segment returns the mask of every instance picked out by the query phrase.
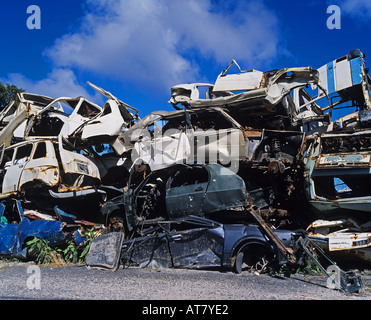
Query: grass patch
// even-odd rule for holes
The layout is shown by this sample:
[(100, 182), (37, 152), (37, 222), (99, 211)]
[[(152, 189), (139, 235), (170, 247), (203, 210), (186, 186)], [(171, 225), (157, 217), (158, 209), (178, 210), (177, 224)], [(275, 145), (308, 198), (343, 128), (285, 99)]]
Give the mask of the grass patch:
[(26, 242), (27, 248), (27, 252), (28, 256), (38, 264), (49, 265), (64, 266), (70, 263), (79, 264), (85, 263), (91, 244), (94, 239), (97, 235), (97, 231), (93, 228), (84, 232), (87, 241), (81, 244), (77, 244), (74, 240), (70, 240), (62, 247), (52, 247), (46, 240), (35, 237), (30, 240)]

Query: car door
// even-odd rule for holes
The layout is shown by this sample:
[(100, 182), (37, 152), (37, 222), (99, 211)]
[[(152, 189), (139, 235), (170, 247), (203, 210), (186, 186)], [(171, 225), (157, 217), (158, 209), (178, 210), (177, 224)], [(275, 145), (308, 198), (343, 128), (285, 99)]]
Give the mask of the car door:
[(98, 116), (93, 119), (86, 122), (82, 128), (82, 133), (81, 138), (84, 140), (98, 136), (102, 136), (102, 138), (110, 137), (110, 138), (118, 136), (121, 131), (121, 129), (126, 122), (122, 116), (120, 112), (120, 107), (114, 100), (108, 100), (104, 106), (102, 111)]
[(58, 184), (60, 175), (59, 170), (58, 163), (53, 144), (51, 141), (40, 141), (35, 144), (34, 151), (31, 155), (30, 159), (25, 165), (21, 174), (19, 184), (19, 189), (23, 185), (29, 182), (37, 180), (43, 182), (46, 186), (52, 187)]
[(13, 158), (10, 162), (6, 164), (6, 167), (3, 181), (2, 194), (6, 193), (17, 192), (19, 189), (19, 184), (21, 176), (25, 166), (29, 160), (32, 151), (33, 145), (32, 143), (21, 145), (16, 148), (14, 153)]
[(81, 97), (77, 103), (72, 100), (67, 102), (73, 106), (73, 111), (68, 117), (66, 121), (65, 127), (62, 131), (64, 137), (67, 137), (74, 133), (75, 131), (96, 116), (101, 113), (101, 110), (98, 106), (94, 105), (84, 98)]
[[(98, 92), (108, 98), (107, 102), (105, 104), (101, 113), (84, 124), (81, 137), (83, 140), (100, 136), (100, 139), (105, 138), (108, 143), (112, 138), (116, 138), (120, 133), (122, 129), (128, 127), (137, 117), (138, 111), (117, 98), (109, 92), (89, 82), (87, 83), (94, 88)], [(129, 111), (129, 109), (135, 112), (135, 115)]]
[(225, 114), (218, 110), (210, 110), (206, 111), (202, 110), (191, 114), (192, 132), (193, 144), (191, 141), (193, 156), (196, 163), (215, 163), (219, 162), (225, 164), (229, 164), (232, 160), (237, 161), (244, 153), (240, 151), (245, 149), (240, 144), (244, 144), (243, 132), (238, 128), (238, 124)]
[(202, 216), (204, 201), (209, 181), (209, 176), (207, 171), (204, 167), (188, 168), (186, 167), (175, 174), (169, 188), (166, 193), (166, 205), (169, 218), (175, 218), (190, 215), (195, 215)]
[(147, 126), (143, 131), (142, 139), (134, 145), (137, 156), (139, 158), (144, 162), (149, 164), (152, 171), (165, 168), (177, 163), (185, 163), (190, 152), (190, 146), (189, 139), (186, 132), (184, 122), (185, 122), (183, 113), (179, 117), (168, 120), (160, 119)]

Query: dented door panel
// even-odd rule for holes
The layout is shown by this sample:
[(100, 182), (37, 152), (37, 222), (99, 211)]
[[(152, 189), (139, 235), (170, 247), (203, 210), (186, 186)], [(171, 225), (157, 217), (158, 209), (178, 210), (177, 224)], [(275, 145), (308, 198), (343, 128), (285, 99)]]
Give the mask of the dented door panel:
[(63, 147), (62, 140), (62, 136), (59, 136), (58, 141), (58, 146), (62, 165), (65, 173), (70, 174), (74, 174), (88, 176), (95, 178), (100, 179), (99, 170), (97, 166), (93, 162), (83, 155), (79, 153), (67, 150)]
[(202, 215), (204, 212), (203, 206), (204, 204), (204, 200), (208, 184), (208, 182), (203, 182), (205, 183), (200, 183), (188, 185), (180, 187), (174, 188), (169, 189), (166, 194), (166, 204), (168, 212), (169, 217), (175, 218), (190, 214), (197, 215)]
[(24, 184), (34, 181), (40, 181), (46, 185), (50, 187), (56, 186), (58, 184), (60, 176), (59, 173), (59, 168), (53, 144), (51, 141), (41, 141), (34, 144), (33, 152), (30, 160), (25, 166), (22, 172), (19, 185), (20, 189)]

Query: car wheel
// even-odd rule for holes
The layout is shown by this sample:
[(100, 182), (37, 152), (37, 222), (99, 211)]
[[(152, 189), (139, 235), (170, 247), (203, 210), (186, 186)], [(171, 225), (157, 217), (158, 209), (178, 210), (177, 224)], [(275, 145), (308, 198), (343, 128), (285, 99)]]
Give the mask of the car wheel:
[(235, 257), (234, 267), (234, 271), (239, 274), (243, 271), (244, 268), (248, 267), (251, 271), (255, 271), (261, 274), (265, 270), (267, 265), (271, 261), (272, 255), (269, 251), (264, 245), (257, 243), (250, 243), (242, 246), (238, 251)]
[(242, 269), (244, 258), (244, 253), (243, 251), (239, 251), (237, 255), (236, 256), (235, 264), (234, 269), (235, 267), (235, 272), (239, 274), (242, 273)]

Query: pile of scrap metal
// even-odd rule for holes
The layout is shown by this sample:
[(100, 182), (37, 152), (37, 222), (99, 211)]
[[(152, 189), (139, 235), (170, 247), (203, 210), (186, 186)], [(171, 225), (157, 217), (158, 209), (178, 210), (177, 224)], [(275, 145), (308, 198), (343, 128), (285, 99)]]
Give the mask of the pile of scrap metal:
[[(370, 195), (368, 186), (371, 164), (371, 134), (370, 130), (371, 118), (371, 79), (365, 66), (364, 55), (360, 50), (351, 50), (348, 55), (339, 58), (315, 70), (308, 68), (289, 68), (263, 73), (255, 70), (241, 71), (236, 74), (226, 74), (233, 62), (219, 75), (214, 85), (197, 83), (173, 87), (170, 101), (177, 109), (180, 104), (189, 112), (205, 112), (209, 108), (220, 108), (233, 119), (238, 119), (239, 128), (243, 128), (245, 142), (240, 153), (238, 173), (245, 181), (249, 191), (251, 185), (258, 185), (269, 197), (260, 197), (260, 202), (255, 199), (254, 204), (260, 207), (262, 215), (266, 215), (274, 227), (291, 227), (286, 222), (296, 222), (301, 227), (307, 228), (312, 240), (331, 253), (341, 251), (344, 256), (355, 256), (367, 264), (371, 264), (371, 237), (368, 213), (370, 210)], [(353, 219), (355, 224), (340, 224), (337, 219)], [(338, 226), (335, 231), (331, 228), (320, 228), (322, 233), (318, 236), (318, 225), (322, 226)], [(335, 114), (350, 110), (352, 111), (333, 121)], [(206, 87), (205, 98), (200, 97), (201, 87)], [(314, 219), (328, 219), (319, 222)], [(253, 138), (248, 134), (253, 132)]]
[(105, 163), (112, 167), (110, 161), (98, 155), (103, 151), (104, 144), (114, 140), (123, 127), (130, 126), (136, 120), (136, 115), (130, 112), (127, 105), (103, 90), (92, 85), (109, 98), (103, 108), (82, 97), (72, 98), (63, 97), (56, 99), (28, 93), (21, 93), (0, 113), (0, 148), (1, 152), (0, 159), (0, 199), (12, 197), (24, 198), (39, 205), (49, 207), (55, 205), (59, 205), (75, 211), (79, 217), (96, 219), (99, 214), (99, 206), (106, 198), (106, 191), (99, 189), (110, 168)]
[(353, 50), (346, 56), (335, 60), (320, 68), (319, 72), (322, 85), (328, 96), (327, 105), (321, 109), (331, 110), (351, 108), (355, 111), (334, 120), (326, 131), (309, 136), (306, 140), (307, 148), (303, 158), (304, 168), (304, 185), (306, 197), (313, 211), (320, 220), (312, 222), (308, 227), (308, 231), (313, 241), (330, 252), (342, 261), (349, 260), (371, 264), (371, 239), (370, 218), (368, 214), (371, 210), (371, 197), (369, 186), (371, 162), (371, 142), (370, 119), (371, 112), (370, 87), (371, 81), (364, 63), (364, 54), (359, 50)]
[[(195, 165), (178, 164), (168, 168), (151, 172), (133, 189), (130, 184), (125, 193), (104, 203), (102, 207), (102, 214), (109, 216), (109, 233), (94, 239), (86, 263), (88, 267), (116, 270), (120, 264), (134, 264), (143, 267), (147, 266), (189, 268), (229, 268), (239, 273), (247, 269), (263, 272), (269, 266), (287, 264), (292, 269), (307, 266), (308, 258), (312, 258), (330, 280), (331, 275), (328, 270), (336, 267), (339, 275), (334, 283), (329, 282), (334, 288), (347, 292), (359, 291), (362, 287), (362, 280), (353, 272), (344, 272), (324, 253), (322, 249), (309, 239), (303, 230), (272, 229), (261, 216), (260, 209), (254, 205), (256, 195), (247, 191), (245, 183), (240, 176), (219, 164)], [(327, 260), (326, 266), (318, 261), (318, 255)]]
[[(54, 245), (67, 242), (73, 236), (76, 242), (81, 241), (82, 237), (78, 235), (78, 230), (90, 225), (104, 230), (102, 217), (99, 210), (100, 206), (107, 197), (106, 191), (100, 189), (105, 177), (109, 175), (109, 169), (103, 162), (113, 165), (98, 154), (103, 151), (104, 143), (108, 143), (116, 138), (122, 128), (133, 124), (138, 115), (131, 113), (128, 109), (135, 110), (102, 89), (92, 85), (97, 90), (109, 98), (103, 108), (82, 97), (73, 98), (63, 97), (55, 99), (45, 96), (28, 93), (20, 93), (3, 110), (0, 115), (0, 198), (5, 203), (17, 201), (16, 205), (6, 205), (9, 212), (3, 210), (0, 231), (2, 235), (0, 242), (1, 248), (0, 255), (25, 257), (25, 243), (32, 235), (47, 240)], [(28, 212), (20, 209), (21, 201), (27, 204)], [(70, 213), (60, 214), (61, 210)], [(69, 222), (64, 220), (69, 215)]]
[[(259, 225), (260, 235), (239, 230), (234, 241), (251, 238), (252, 242), (266, 245), (260, 236), (280, 250), (287, 261), (300, 261), (296, 253), (305, 251), (312, 258), (311, 249), (316, 246), (330, 253), (341, 248), (363, 256), (365, 262), (371, 262), (365, 253), (369, 247), (368, 219), (364, 214), (369, 206), (366, 182), (369, 176), (371, 142), (368, 130), (370, 119), (370, 81), (364, 61), (364, 55), (359, 49), (316, 70), (309, 68), (288, 68), (264, 73), (254, 70), (228, 75), (227, 71), (235, 60), (219, 76), (214, 85), (201, 83), (179, 85), (172, 88), (170, 101), (177, 111), (155, 111), (138, 121), (130, 128), (120, 133), (112, 145), (116, 153), (131, 159), (133, 164), (124, 193), (108, 201), (102, 206), (102, 213), (108, 217), (112, 231), (129, 233), (134, 240), (123, 241), (121, 259), (141, 264), (156, 263), (173, 266), (198, 267), (247, 260), (257, 262), (251, 257), (261, 251), (254, 248), (239, 256), (237, 248), (227, 259), (221, 248), (229, 248), (225, 241), (231, 237), (225, 233), (232, 225), (246, 226), (252, 223)], [(332, 225), (339, 216), (355, 217), (359, 218), (358, 229), (342, 229), (342, 239), (348, 238), (348, 247), (336, 246), (332, 233), (318, 233), (318, 218), (325, 216), (329, 219), (328, 224)], [(297, 248), (283, 243), (273, 232), (283, 228), (293, 230), (298, 227), (305, 227), (310, 237), (302, 237)], [(192, 254), (185, 248), (194, 240), (206, 236), (211, 229), (213, 235), (218, 234), (222, 242), (208, 246), (209, 251), (196, 244)], [(358, 110), (335, 121), (331, 118), (336, 109), (346, 107)], [(182, 253), (172, 247), (176, 240), (185, 251)], [(206, 87), (205, 98), (200, 98), (201, 87)], [(193, 238), (194, 227), (200, 234)], [(240, 263), (232, 265), (240, 270)], [(208, 221), (195, 220), (194, 216)], [(363, 239), (353, 241), (357, 236)]]
[[(213, 235), (205, 256), (190, 255), (184, 262), (178, 262), (174, 250), (165, 260), (172, 265), (203, 265), (206, 258), (228, 264), (248, 260), (261, 262), (261, 258), (247, 258), (247, 252), (257, 255), (256, 243), (267, 249), (273, 244), (283, 257), (277, 261), (301, 261), (299, 252), (307, 252), (305, 245), (291, 246), (279, 237), (287, 232), (295, 238), (293, 230), (307, 228), (313, 242), (330, 251), (334, 248), (330, 234), (312, 232), (318, 218), (333, 220), (342, 215), (348, 218), (358, 215), (361, 221), (356, 223), (361, 229), (348, 229), (356, 234), (367, 231), (369, 196), (366, 189), (370, 166), (371, 134), (368, 129), (371, 121), (369, 79), (362, 51), (354, 50), (348, 54), (318, 69), (299, 67), (263, 72), (252, 70), (243, 71), (234, 60), (217, 78), (215, 84), (199, 83), (177, 85), (172, 88), (170, 102), (174, 111), (155, 111), (140, 119), (136, 110), (101, 88), (88, 83), (108, 99), (103, 108), (83, 97), (71, 98), (66, 97), (54, 98), (22, 92), (0, 114), (0, 199), (18, 198), (44, 212), (57, 206), (80, 219), (104, 223), (113, 234), (124, 234), (125, 239), (143, 239), (157, 243), (162, 236), (167, 239), (172, 230), (178, 231), (206, 229)], [(336, 120), (331, 119), (336, 109), (346, 106), (358, 110)], [(122, 260), (129, 254), (138, 255), (134, 245), (142, 241), (135, 240), (128, 247), (125, 241), (123, 247), (131, 249), (122, 253)], [(237, 254), (247, 238), (254, 239), (254, 249), (243, 250), (244, 254)], [(185, 250), (192, 242), (176, 235)], [(229, 73), (233, 64), (238, 67), (239, 73)], [(257, 223), (260, 228), (246, 227)], [(143, 256), (136, 261), (143, 264)], [(162, 235), (150, 240), (151, 235)], [(269, 255), (278, 256), (273, 250)]]

